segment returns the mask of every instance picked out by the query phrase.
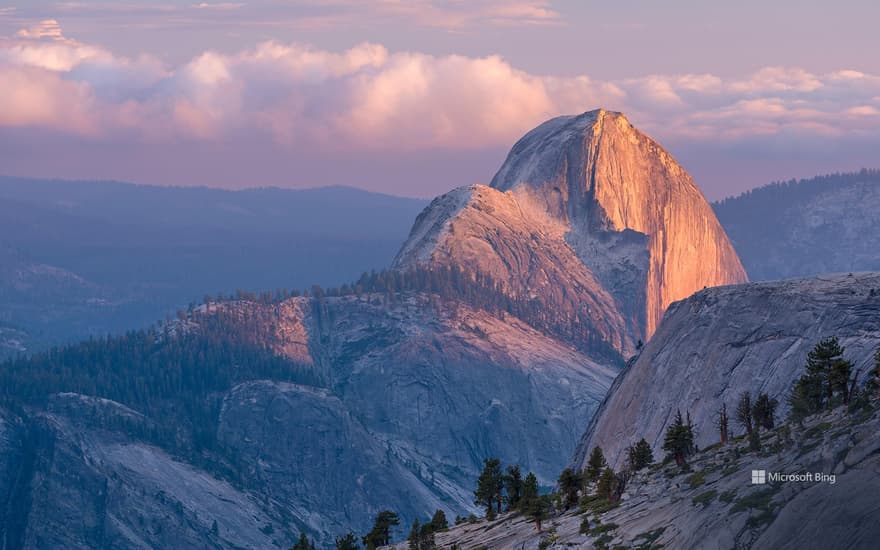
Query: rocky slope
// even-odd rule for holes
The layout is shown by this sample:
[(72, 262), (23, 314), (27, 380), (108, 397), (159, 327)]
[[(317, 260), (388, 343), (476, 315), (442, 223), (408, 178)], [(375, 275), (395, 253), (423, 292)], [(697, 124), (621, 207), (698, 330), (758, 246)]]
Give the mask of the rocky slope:
[(880, 170), (863, 170), (857, 173), (828, 175), (806, 180), (772, 184), (714, 204), (716, 214), (730, 237), (752, 280), (772, 280), (834, 272), (867, 271), (880, 271), (880, 255), (875, 244), (880, 238)]
[(170, 455), (162, 449), (131, 436), (132, 431), (153, 421), (113, 401), (67, 393), (53, 396), (44, 410), (30, 414), (25, 418), (0, 409), (0, 496), (4, 496), (0, 530), (4, 548), (145, 548), (168, 547), (211, 548), (221, 547), (260, 548), (285, 545), (290, 538), (289, 519), (269, 509), (257, 493), (244, 491)]
[[(219, 403), (215, 432), (218, 445), (207, 451), (181, 457), (174, 442), (151, 437), (168, 420), (146, 416), (118, 403), (70, 393), (50, 396), (48, 407), (32, 408), (21, 418), (6, 412), (0, 431), (0, 491), (10, 494), (8, 479), (15, 479), (15, 495), (3, 509), (16, 518), (8, 523), (23, 547), (162, 547), (184, 539), (191, 547), (285, 547), (303, 528), (324, 543), (351, 528), (364, 533), (378, 510), (390, 506), (408, 520), (440, 507), (451, 516), (473, 512), (472, 486), (483, 457), (500, 456), (536, 472), (544, 485), (550, 485), (576, 446), (580, 426), (589, 421), (617, 370), (593, 362), (578, 350), (542, 334), (521, 321), (416, 293), (398, 294), (393, 304), (374, 294), (316, 299), (294, 298), (278, 304), (243, 302), (212, 304), (164, 330), (160, 345), (172, 345), (180, 335), (209, 329), (207, 319), (222, 313), (242, 320), (238, 330), (258, 330), (275, 353), (313, 371), (323, 385), (303, 385), (273, 380), (246, 380), (213, 397)], [(52, 506), (54, 500), (69, 501), (70, 505)]]
[(423, 263), (451, 263), (490, 275), (515, 292), (530, 292), (559, 314), (569, 314), (592, 326), (617, 350), (628, 355), (637, 340), (650, 338), (668, 304), (704, 287), (745, 282), (745, 273), (719, 222), (689, 175), (654, 141), (634, 128), (622, 114), (599, 109), (576, 116), (557, 117), (541, 125), (517, 142), (488, 188), (480, 186), (457, 190), (434, 201), (418, 218), (409, 239), (394, 262), (397, 267)]
[(578, 447), (573, 463), (583, 466), (590, 450), (597, 445), (602, 447), (611, 464), (620, 466), (626, 446), (644, 437), (659, 455), (665, 428), (678, 410), (689, 411), (695, 426), (699, 446), (710, 444), (714, 439), (714, 416), (723, 402), (731, 410), (742, 391), (765, 392), (780, 401), (779, 412), (784, 415), (788, 407), (786, 398), (794, 381), (802, 374), (809, 350), (823, 337), (837, 336), (864, 379), (869, 373), (873, 355), (880, 344), (880, 273), (856, 273), (707, 289), (671, 306), (655, 336), (617, 379)]
[[(880, 413), (875, 402), (871, 408), (848, 413), (843, 408), (807, 419), (802, 426), (786, 425), (764, 434), (762, 451), (750, 451), (746, 442), (737, 439), (726, 446), (708, 449), (691, 458), (689, 471), (683, 472), (674, 464), (656, 465), (634, 475), (617, 505), (609, 510), (591, 504), (566, 512), (552, 512), (539, 535), (533, 523), (520, 515), (505, 515), (492, 522), (481, 520), (472, 524), (461, 524), (435, 536), (440, 548), (490, 548), (494, 550), (521, 550), (579, 548), (690, 548), (783, 549), (874, 548), (880, 533), (880, 524), (874, 520), (880, 509), (876, 496), (880, 488)], [(811, 473), (812, 481), (771, 481), (752, 485), (751, 470), (789, 474)], [(408, 547), (403, 542), (395, 547), (402, 550)]]

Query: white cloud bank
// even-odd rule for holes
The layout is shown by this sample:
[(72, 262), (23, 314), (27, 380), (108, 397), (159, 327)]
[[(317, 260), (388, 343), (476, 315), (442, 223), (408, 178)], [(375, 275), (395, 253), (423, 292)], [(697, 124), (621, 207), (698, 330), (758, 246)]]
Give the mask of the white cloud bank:
[[(525, 131), (549, 117), (603, 107), (626, 112), (635, 124), (662, 139), (705, 140), (744, 140), (755, 136), (876, 137), (880, 132), (880, 77), (851, 70), (816, 75), (799, 68), (768, 67), (741, 78), (724, 78), (710, 74), (652, 75), (617, 81), (598, 81), (585, 76), (563, 77), (529, 74), (496, 57), (433, 56), (415, 52), (390, 52), (382, 45), (366, 43), (341, 52), (324, 51), (307, 45), (267, 42), (229, 56), (208, 50), (182, 66), (168, 67), (150, 55), (135, 59), (120, 57), (107, 49), (66, 38), (57, 22), (49, 19), (0, 42), (0, 127), (33, 128), (116, 141), (248, 140), (261, 135), (281, 145), (324, 150), (371, 150), (406, 151), (439, 148), (463, 149), (509, 145)], [(537, 20), (553, 20), (552, 12), (529, 12)], [(496, 13), (501, 18), (522, 13)]]

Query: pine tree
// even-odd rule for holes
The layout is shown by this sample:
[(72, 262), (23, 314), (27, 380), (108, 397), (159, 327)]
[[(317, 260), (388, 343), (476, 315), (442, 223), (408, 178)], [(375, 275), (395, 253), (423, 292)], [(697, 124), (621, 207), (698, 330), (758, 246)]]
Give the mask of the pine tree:
[(674, 459), (679, 466), (684, 466), (686, 463), (686, 458), (695, 451), (693, 429), (688, 413), (688, 420), (687, 425), (678, 410), (673, 424), (668, 427), (664, 439), (663, 450), (667, 452), (668, 457)]
[(746, 434), (751, 435), (753, 428), (753, 406), (750, 392), (746, 391), (741, 394), (735, 410), (735, 417), (738, 423), (746, 430)]
[(407, 539), (408, 543), (408, 550), (421, 550), (422, 545), (421, 543), (422, 539), (421, 535), (422, 531), (420, 523), (418, 519), (414, 519), (411, 529)]
[(315, 547), (309, 540), (304, 532), (301, 532), (300, 536), (298, 540), (291, 548), (291, 550), (310, 550)]
[(519, 465), (513, 465), (507, 467), (503, 482), (507, 498), (508, 510), (514, 510), (519, 506), (522, 495), (522, 490), (523, 482)]
[(448, 528), (448, 522), (445, 513), (442, 509), (437, 509), (432, 517), (431, 523), (430, 523), (432, 530), (436, 532), (444, 530)]
[(565, 468), (559, 476), (558, 482), (561, 493), (564, 498), (564, 506), (566, 510), (577, 504), (578, 500), (578, 492), (582, 484), (582, 479), (580, 475), (570, 468)]
[(832, 366), (829, 376), (828, 384), (832, 389), (832, 395), (839, 395), (844, 405), (850, 402), (851, 395), (855, 389), (853, 384), (851, 390), (851, 380), (853, 365), (850, 361), (841, 359), (835, 362)]
[(642, 438), (635, 444), (630, 446), (627, 450), (627, 460), (629, 467), (632, 472), (638, 471), (650, 465), (654, 460), (652, 450), (650, 446), (644, 438)]
[(371, 531), (363, 537), (363, 543), (367, 550), (373, 550), (381, 546), (387, 546), (390, 542), (390, 533), (391, 527), (399, 525), (400, 518), (397, 514), (389, 510), (384, 510), (378, 513), (374, 521), (374, 525)]
[(616, 488), (617, 479), (614, 471), (610, 468), (606, 467), (603, 471), (599, 478), (597, 486), (597, 496), (606, 499), (610, 502)]
[(752, 413), (755, 429), (762, 428), (769, 430), (774, 428), (775, 424), (775, 412), (778, 405), (778, 400), (770, 398), (768, 394), (764, 393), (760, 393), (755, 400)]
[(335, 550), (359, 550), (359, 546), (355, 534), (350, 532), (345, 535), (336, 537), (335, 540)]
[(716, 426), (719, 431), (721, 445), (725, 445), (728, 443), (729, 435), (729, 419), (726, 404), (722, 403), (721, 409), (718, 411), (716, 419)]
[(529, 472), (526, 477), (523, 483), (522, 489), (521, 504), (524, 506), (528, 506), (531, 502), (539, 497), (539, 487), (537, 479), (534, 473)]
[(496, 458), (484, 459), (484, 467), (482, 472), (478, 479), (477, 488), (474, 493), (475, 499), (473, 503), (487, 507), (487, 516), (494, 516), (492, 505), (497, 501), (498, 513), (501, 509), (503, 486), (503, 479), (500, 460)]
[(825, 399), (830, 399), (832, 392), (832, 388), (827, 382), (833, 363), (842, 356), (843, 351), (839, 345), (837, 338), (834, 337), (821, 340), (808, 354), (806, 369), (807, 369), (807, 375), (815, 376), (817, 380), (821, 381)]
[(602, 449), (598, 446), (593, 449), (588, 460), (587, 466), (584, 473), (585, 475), (585, 479), (590, 482), (596, 482), (607, 465)]
[(831, 337), (822, 340), (809, 352), (806, 367), (806, 372), (795, 384), (789, 399), (792, 415), (796, 420), (835, 405), (835, 397), (839, 396), (843, 403), (849, 403), (852, 370), (853, 366), (851, 362), (843, 358), (845, 348), (840, 345), (837, 337)]
[(749, 445), (749, 449), (756, 452), (760, 451), (762, 446), (759, 430), (755, 429), (749, 434), (748, 439)]
[(546, 519), (549, 506), (548, 498), (545, 494), (544, 496), (538, 496), (528, 501), (528, 507), (526, 511), (528, 517), (535, 522), (537, 532), (542, 533), (542, 523), (544, 519)]
[(816, 413), (822, 410), (824, 402), (823, 395), (823, 383), (821, 377), (814, 375), (807, 374), (800, 377), (795, 383), (789, 397), (789, 402), (792, 418), (798, 420)]

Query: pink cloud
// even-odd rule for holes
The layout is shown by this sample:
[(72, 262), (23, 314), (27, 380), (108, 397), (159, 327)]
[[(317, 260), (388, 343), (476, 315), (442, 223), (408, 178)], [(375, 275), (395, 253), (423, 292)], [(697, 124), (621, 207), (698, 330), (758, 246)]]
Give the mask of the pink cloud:
[[(222, 140), (227, 143), (262, 136), (288, 148), (341, 151), (464, 149), (506, 146), (531, 127), (549, 117), (601, 107), (626, 111), (634, 123), (663, 138), (735, 140), (793, 132), (817, 136), (880, 133), (873, 125), (880, 88), (880, 77), (848, 69), (816, 75), (798, 68), (769, 67), (737, 79), (708, 74), (652, 75), (615, 81), (598, 81), (585, 75), (567, 76), (536, 75), (517, 69), (501, 57), (436, 56), (418, 52), (390, 52), (380, 44), (364, 43), (342, 51), (329, 51), (307, 45), (268, 41), (236, 53), (205, 52), (185, 63), (171, 68), (150, 57), (130, 58), (65, 37), (57, 22), (45, 21), (0, 42), (0, 70), (4, 74), (0, 105), (0, 126), (49, 128), (60, 132), (127, 140)], [(539, 3), (512, 4), (510, 15), (553, 18)], [(487, 11), (498, 4), (482, 2)], [(385, 2), (391, 10), (399, 3)]]
[(60, 130), (83, 135), (94, 135), (98, 130), (99, 122), (93, 109), (95, 101), (90, 87), (86, 84), (64, 80), (58, 74), (35, 68), (0, 65), (0, 80), (4, 83), (0, 90), (0, 127), (34, 127)]

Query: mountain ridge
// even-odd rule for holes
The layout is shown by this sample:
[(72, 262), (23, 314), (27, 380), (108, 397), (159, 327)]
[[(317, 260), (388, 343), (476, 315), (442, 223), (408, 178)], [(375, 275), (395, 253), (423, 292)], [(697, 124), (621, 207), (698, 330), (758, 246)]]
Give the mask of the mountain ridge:
[(468, 191), (456, 190), (432, 202), (420, 216), (392, 265), (396, 267), (435, 263), (459, 265), (486, 274), (506, 285), (511, 292), (521, 293), (551, 286), (560, 287), (562, 296), (546, 304), (591, 325), (604, 340), (626, 357), (634, 351), (637, 341), (647, 339), (668, 304), (706, 286), (747, 281), (745, 272), (708, 203), (687, 173), (655, 141), (635, 129), (623, 114), (600, 109), (573, 116), (554, 117), (526, 134), (513, 148), (488, 187), (470, 186)]

